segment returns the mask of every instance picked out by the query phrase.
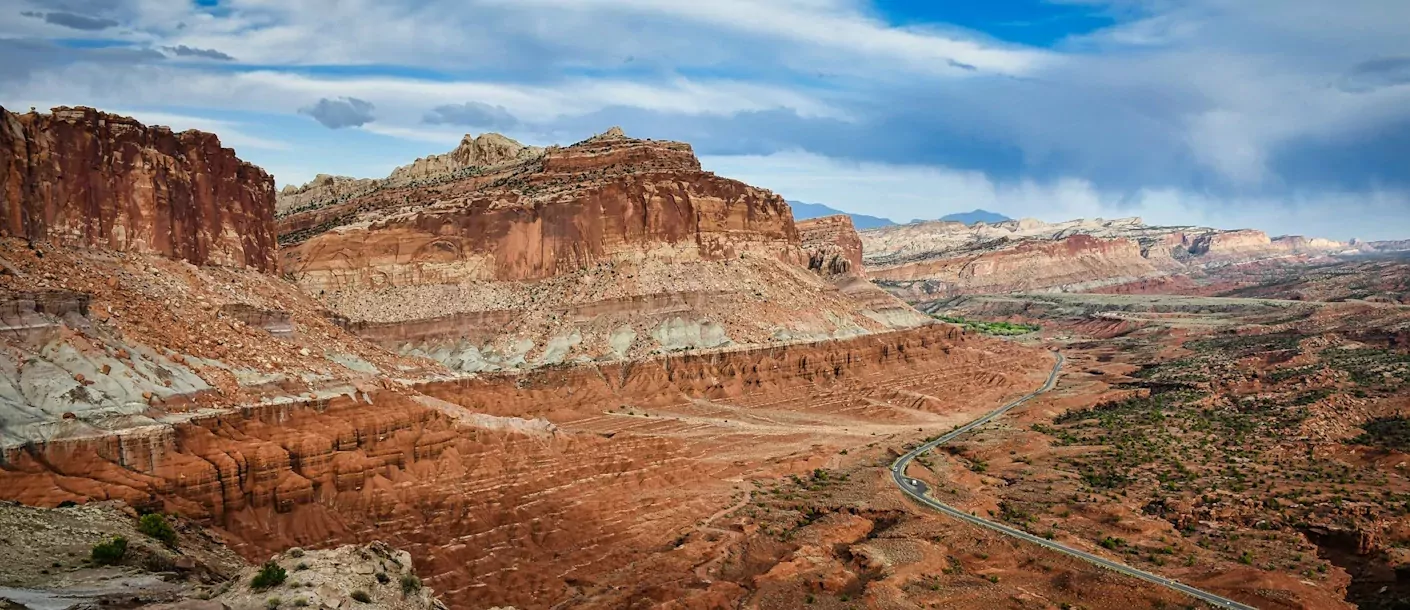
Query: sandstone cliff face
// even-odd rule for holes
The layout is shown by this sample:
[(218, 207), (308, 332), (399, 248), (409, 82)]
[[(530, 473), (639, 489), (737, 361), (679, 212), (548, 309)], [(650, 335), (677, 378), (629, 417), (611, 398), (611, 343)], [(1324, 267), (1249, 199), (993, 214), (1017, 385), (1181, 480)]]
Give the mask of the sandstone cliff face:
[(862, 258), (863, 249), (861, 240), (849, 217), (845, 215), (835, 215), (797, 222), (803, 250), (808, 257), (809, 268), (827, 275), (844, 275), (849, 274), (865, 277)]
[(490, 134), (468, 142), (447, 157), (471, 162), (501, 161), (482, 175), (467, 176), (440, 187), (404, 186), (382, 190), (340, 206), (364, 212), (361, 216), (341, 210), (318, 210), (282, 219), (280, 231), (298, 245), (285, 255), (306, 285), (321, 290), (362, 287), (379, 282), (397, 285), (437, 282), (454, 263), (468, 279), (519, 280), (541, 279), (619, 257), (676, 249), (682, 258), (728, 259), (748, 250), (798, 263), (797, 235), (787, 203), (774, 194), (702, 171), (688, 144), (635, 140), (610, 132), (570, 147), (553, 149), (542, 155), (513, 156), (529, 149)]
[(433, 357), (463, 371), (629, 357), (679, 349), (710, 349), (806, 338), (834, 338), (926, 323), (924, 316), (890, 301), (880, 312), (809, 270), (789, 206), (778, 195), (703, 171), (688, 144), (631, 139), (614, 130), (571, 146), (550, 148), (539, 156), (459, 175), (444, 175), (433, 183), (389, 186), (346, 202), (287, 216), (281, 220), (285, 265), (303, 287), (349, 321), (349, 328), (368, 333), (389, 349)]
[(247, 267), (266, 272), (277, 272), (273, 219), (274, 199), (273, 179), (259, 168), (239, 160), (231, 149), (223, 148), (215, 135), (194, 131), (175, 133), (164, 127), (147, 127), (132, 119), (85, 108), (58, 107), (50, 114), (16, 114), (0, 109), (0, 235), (24, 239), (129, 252), (154, 253), (195, 263)]
[(906, 298), (929, 298), (967, 294), (1049, 290), (1068, 291), (1106, 290), (1110, 287), (1139, 283), (1150, 289), (1153, 279), (1207, 268), (1284, 258), (1324, 255), (1347, 247), (1339, 242), (1293, 236), (1270, 239), (1264, 232), (1252, 230), (1226, 231), (1195, 227), (1158, 227), (1145, 225), (1139, 218), (1082, 220), (1051, 224), (1029, 219), (968, 227), (956, 223), (932, 222), (889, 227), (863, 232), (864, 259), (870, 276)]

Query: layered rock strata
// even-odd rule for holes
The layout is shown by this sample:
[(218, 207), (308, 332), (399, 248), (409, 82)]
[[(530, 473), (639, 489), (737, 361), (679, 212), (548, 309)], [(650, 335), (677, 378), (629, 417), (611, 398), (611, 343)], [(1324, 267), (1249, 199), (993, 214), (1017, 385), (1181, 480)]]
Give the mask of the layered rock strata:
[(863, 334), (924, 323), (927, 319), (903, 306), (877, 311), (810, 270), (789, 206), (778, 195), (703, 171), (688, 144), (631, 139), (614, 130), (577, 144), (538, 152), (497, 141), (466, 140), (478, 151), (461, 162), (498, 163), (392, 186), (343, 202), (284, 216), (280, 222), (286, 270), (351, 328), (394, 350), (431, 357), (466, 371), (625, 358), (682, 349), (711, 349)]
[(835, 215), (801, 221), (797, 223), (801, 238), (801, 245), (808, 258), (808, 265), (810, 269), (826, 275), (853, 275), (865, 277), (863, 266), (863, 244), (849, 216), (843, 215)]
[(841, 450), (875, 443), (881, 435), (914, 433), (918, 426), (944, 427), (1028, 390), (1043, 378), (1052, 361), (1036, 350), (962, 333), (956, 326), (936, 326), (829, 342), (482, 377), (418, 384), (419, 396), (388, 390), (198, 416), (170, 426), (96, 438), (51, 441), (10, 448), (0, 466), (0, 497), (40, 505), (113, 498), (211, 523), (223, 530), (240, 553), (259, 560), (284, 547), (385, 540), (418, 556), (417, 572), (454, 607), (507, 603), (540, 608), (582, 595), (596, 583), (634, 583), (595, 591), (591, 607), (618, 607), (644, 595), (663, 602), (692, 588), (692, 568), (714, 552), (709, 546), (669, 553), (671, 541), (726, 502), (727, 479), (811, 471), (830, 462)]
[(158, 254), (199, 264), (247, 267), (266, 272), (277, 272), (276, 242), (272, 221), (275, 195), (273, 179), (261, 169), (237, 158), (215, 135), (192, 130), (176, 133), (165, 127), (148, 127), (130, 118), (81, 107), (57, 107), (50, 113), (13, 113), (0, 108), (0, 232), (0, 236), (125, 252)]
[(871, 277), (897, 294), (916, 300), (967, 294), (1036, 291), (1085, 291), (1199, 271), (1213, 267), (1279, 259), (1322, 256), (1346, 250), (1346, 244), (1329, 240), (1296, 236), (1270, 238), (1262, 231), (1246, 230), (1228, 231), (1195, 227), (1159, 227), (1146, 225), (1139, 218), (1082, 220), (1051, 224), (1029, 219), (971, 226), (950, 222), (922, 222), (862, 232), (864, 259)]

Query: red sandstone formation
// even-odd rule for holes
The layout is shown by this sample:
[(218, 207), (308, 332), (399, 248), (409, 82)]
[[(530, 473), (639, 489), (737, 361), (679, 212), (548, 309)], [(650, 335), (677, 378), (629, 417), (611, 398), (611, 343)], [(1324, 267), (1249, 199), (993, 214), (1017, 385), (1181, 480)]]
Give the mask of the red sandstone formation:
[(0, 235), (67, 245), (97, 247), (116, 251), (159, 254), (196, 263), (248, 267), (269, 273), (278, 270), (273, 227), (274, 193), (272, 178), (260, 168), (237, 159), (233, 150), (222, 147), (216, 135), (190, 130), (176, 134), (166, 127), (147, 127), (132, 119), (82, 107), (58, 107), (50, 114), (15, 114), (0, 108)]
[[(507, 603), (543, 607), (570, 598), (590, 583), (638, 583), (593, 596), (598, 607), (616, 607), (643, 589), (668, 598), (691, 588), (693, 569), (713, 548), (675, 554), (661, 550), (698, 520), (726, 504), (727, 479), (810, 471), (878, 439), (922, 427), (942, 429), (1031, 388), (1051, 363), (1035, 350), (961, 333), (956, 326), (934, 325), (914, 330), (830, 342), (426, 383), (415, 387), (427, 397), (384, 391), (312, 402), (265, 406), (199, 417), (168, 427), (90, 439), (32, 444), (7, 450), (0, 476), (2, 498), (43, 505), (110, 497), (210, 522), (228, 532), (240, 553), (256, 559), (292, 545), (326, 545), (380, 539), (410, 550), (417, 559), (418, 572), (453, 605)], [(549, 418), (559, 429), (487, 426), (494, 419)]]
[[(301, 284), (316, 290), (358, 289), (383, 283), (403, 285), (462, 279), (514, 281), (543, 279), (660, 246), (682, 249), (678, 256), (716, 261), (750, 251), (798, 263), (797, 234), (787, 204), (777, 195), (703, 172), (688, 145), (610, 137), (554, 149), (488, 186), (477, 180), (454, 182), (442, 189), (411, 186), (379, 192), (367, 198), (372, 206), (389, 210), (367, 223), (315, 235), (286, 254), (291, 270), (302, 277)], [(281, 233), (301, 225), (303, 214), (281, 220)]]
[[(787, 204), (778, 195), (703, 171), (687, 143), (630, 139), (613, 130), (577, 144), (536, 152), (506, 140), (466, 139), (447, 172), (435, 173), (424, 159), (414, 181), (395, 174), (368, 193), (305, 204), (280, 220), (285, 270), (357, 332), (364, 332), (388, 349), (430, 356), (454, 368), (469, 371), (636, 357), (682, 349), (711, 349), (803, 339), (826, 339), (914, 326), (928, 321), (905, 305), (867, 292), (868, 285), (848, 289), (807, 271), (808, 260)], [(854, 264), (838, 260), (836, 269)]]

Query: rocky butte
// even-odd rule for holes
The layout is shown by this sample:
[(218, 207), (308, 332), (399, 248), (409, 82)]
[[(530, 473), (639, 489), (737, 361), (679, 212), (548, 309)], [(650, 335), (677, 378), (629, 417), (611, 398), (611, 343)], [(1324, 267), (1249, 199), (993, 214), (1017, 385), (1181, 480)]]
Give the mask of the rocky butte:
[[(457, 150), (400, 168), (362, 194), (309, 201), (318, 186), (285, 191), (301, 199), (279, 221), (284, 269), (308, 292), (345, 320), (348, 328), (394, 352), (429, 356), (457, 370), (473, 371), (619, 359), (690, 349), (709, 349), (845, 337), (916, 326), (928, 320), (895, 299), (870, 292), (862, 300), (829, 278), (860, 266), (859, 257), (812, 267), (787, 203), (775, 194), (703, 171), (688, 144), (628, 138), (616, 128), (572, 146), (535, 149), (494, 134), (465, 139)], [(855, 230), (839, 227), (855, 242)]]

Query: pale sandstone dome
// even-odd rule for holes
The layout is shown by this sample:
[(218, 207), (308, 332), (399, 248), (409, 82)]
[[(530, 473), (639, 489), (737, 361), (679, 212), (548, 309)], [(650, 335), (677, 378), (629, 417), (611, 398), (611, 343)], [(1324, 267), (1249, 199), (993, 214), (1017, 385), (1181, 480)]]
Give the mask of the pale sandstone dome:
[(276, 196), (276, 213), (282, 215), (307, 205), (314, 204), (331, 199), (343, 199), (365, 193), (379, 186), (382, 181), (375, 179), (364, 179), (324, 174), (319, 174), (311, 181), (301, 186), (287, 185)]
[(529, 160), (540, 156), (544, 151), (542, 147), (527, 146), (498, 133), (485, 133), (478, 136), (466, 134), (456, 148), (446, 153), (419, 158), (407, 165), (397, 167), (385, 179), (359, 178), (319, 174), (311, 181), (301, 186), (287, 185), (277, 195), (276, 211), (280, 216), (332, 201), (345, 200), (396, 184), (440, 177), (457, 172), (492, 167)]
[(490, 167), (535, 157), (543, 153), (543, 148), (524, 145), (499, 133), (486, 133), (476, 137), (466, 134), (456, 148), (448, 153), (419, 158), (410, 164), (396, 168), (387, 179), (396, 182), (427, 178), (468, 168)]

